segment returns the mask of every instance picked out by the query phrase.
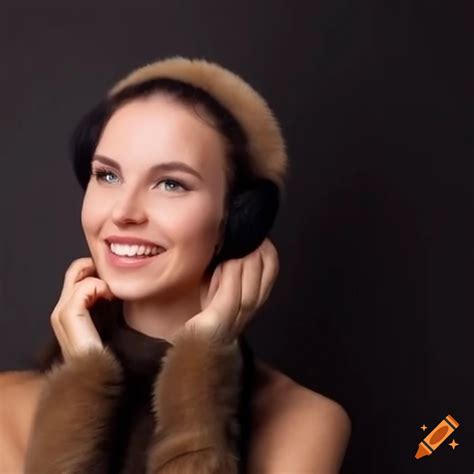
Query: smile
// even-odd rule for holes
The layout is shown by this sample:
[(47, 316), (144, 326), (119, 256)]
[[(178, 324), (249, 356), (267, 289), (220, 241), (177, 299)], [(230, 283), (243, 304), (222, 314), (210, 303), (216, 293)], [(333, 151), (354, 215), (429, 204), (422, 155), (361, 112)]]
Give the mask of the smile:
[(123, 268), (135, 268), (140, 267), (155, 261), (166, 250), (156, 247), (151, 247), (139, 248), (142, 246), (131, 246), (111, 243), (113, 244), (106, 244), (106, 257), (107, 261), (111, 266)]
[(111, 242), (109, 246), (111, 250), (115, 255), (132, 257), (135, 256), (153, 256), (166, 250), (161, 247), (156, 246), (136, 245), (137, 244), (131, 245), (123, 244)]

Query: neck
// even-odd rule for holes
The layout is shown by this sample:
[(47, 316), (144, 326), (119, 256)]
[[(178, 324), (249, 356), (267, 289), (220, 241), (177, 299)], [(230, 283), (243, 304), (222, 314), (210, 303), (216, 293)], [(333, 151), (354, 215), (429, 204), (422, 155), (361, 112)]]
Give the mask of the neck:
[(201, 311), (200, 288), (197, 287), (185, 295), (181, 294), (178, 298), (164, 299), (128, 300), (123, 300), (123, 314), (124, 320), (128, 326), (139, 332), (154, 338), (159, 338), (171, 341), (174, 333), (183, 327), (186, 322)]

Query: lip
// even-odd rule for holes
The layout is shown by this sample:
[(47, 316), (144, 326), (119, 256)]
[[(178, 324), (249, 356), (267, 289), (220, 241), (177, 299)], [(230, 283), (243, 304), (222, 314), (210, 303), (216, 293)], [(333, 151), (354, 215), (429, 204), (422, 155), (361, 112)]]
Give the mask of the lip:
[(150, 257), (125, 257), (116, 255), (112, 252), (108, 243), (106, 241), (105, 245), (106, 259), (108, 263), (112, 266), (122, 268), (136, 268), (144, 266), (153, 262), (156, 262), (157, 258), (161, 256), (163, 252)]
[(166, 250), (165, 247), (157, 243), (143, 239), (138, 237), (128, 236), (120, 236), (112, 235), (104, 239), (107, 244), (111, 242), (115, 243), (133, 245), (143, 245), (160, 247)]

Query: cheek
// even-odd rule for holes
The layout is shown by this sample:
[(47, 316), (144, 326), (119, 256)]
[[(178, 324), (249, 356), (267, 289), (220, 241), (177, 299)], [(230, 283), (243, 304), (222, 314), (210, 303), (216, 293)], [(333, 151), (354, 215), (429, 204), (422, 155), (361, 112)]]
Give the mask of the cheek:
[(88, 194), (87, 191), (82, 202), (81, 215), (81, 221), (82, 227), (86, 236), (92, 236), (100, 230), (101, 223), (103, 222), (104, 217), (107, 213), (107, 209), (100, 205), (101, 201), (100, 199), (94, 198), (93, 194), (89, 192)]
[(81, 224), (84, 232), (86, 236), (90, 233), (91, 227), (92, 221), (93, 223), (93, 218), (91, 212), (91, 206), (89, 206), (89, 200), (87, 199), (87, 195), (86, 195), (83, 200), (82, 204), (81, 213)]
[(176, 245), (180, 245), (194, 251), (201, 253), (208, 253), (209, 249), (213, 249), (218, 237), (218, 230), (221, 217), (221, 210), (212, 199), (203, 199), (193, 203), (188, 202), (186, 206), (178, 207), (169, 212), (163, 213), (160, 220), (170, 239)]

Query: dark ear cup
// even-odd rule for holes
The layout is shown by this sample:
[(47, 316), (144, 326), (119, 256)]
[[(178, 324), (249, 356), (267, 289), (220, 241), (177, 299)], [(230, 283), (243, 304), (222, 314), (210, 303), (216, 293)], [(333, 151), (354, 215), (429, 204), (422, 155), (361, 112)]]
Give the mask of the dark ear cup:
[(213, 258), (209, 266), (212, 270), (223, 261), (234, 258), (241, 258), (255, 250), (269, 234), (275, 220), (279, 206), (279, 189), (275, 183), (267, 179), (262, 178), (253, 182), (251, 186), (231, 197), (229, 207), (227, 221), (225, 228), (222, 247)]

